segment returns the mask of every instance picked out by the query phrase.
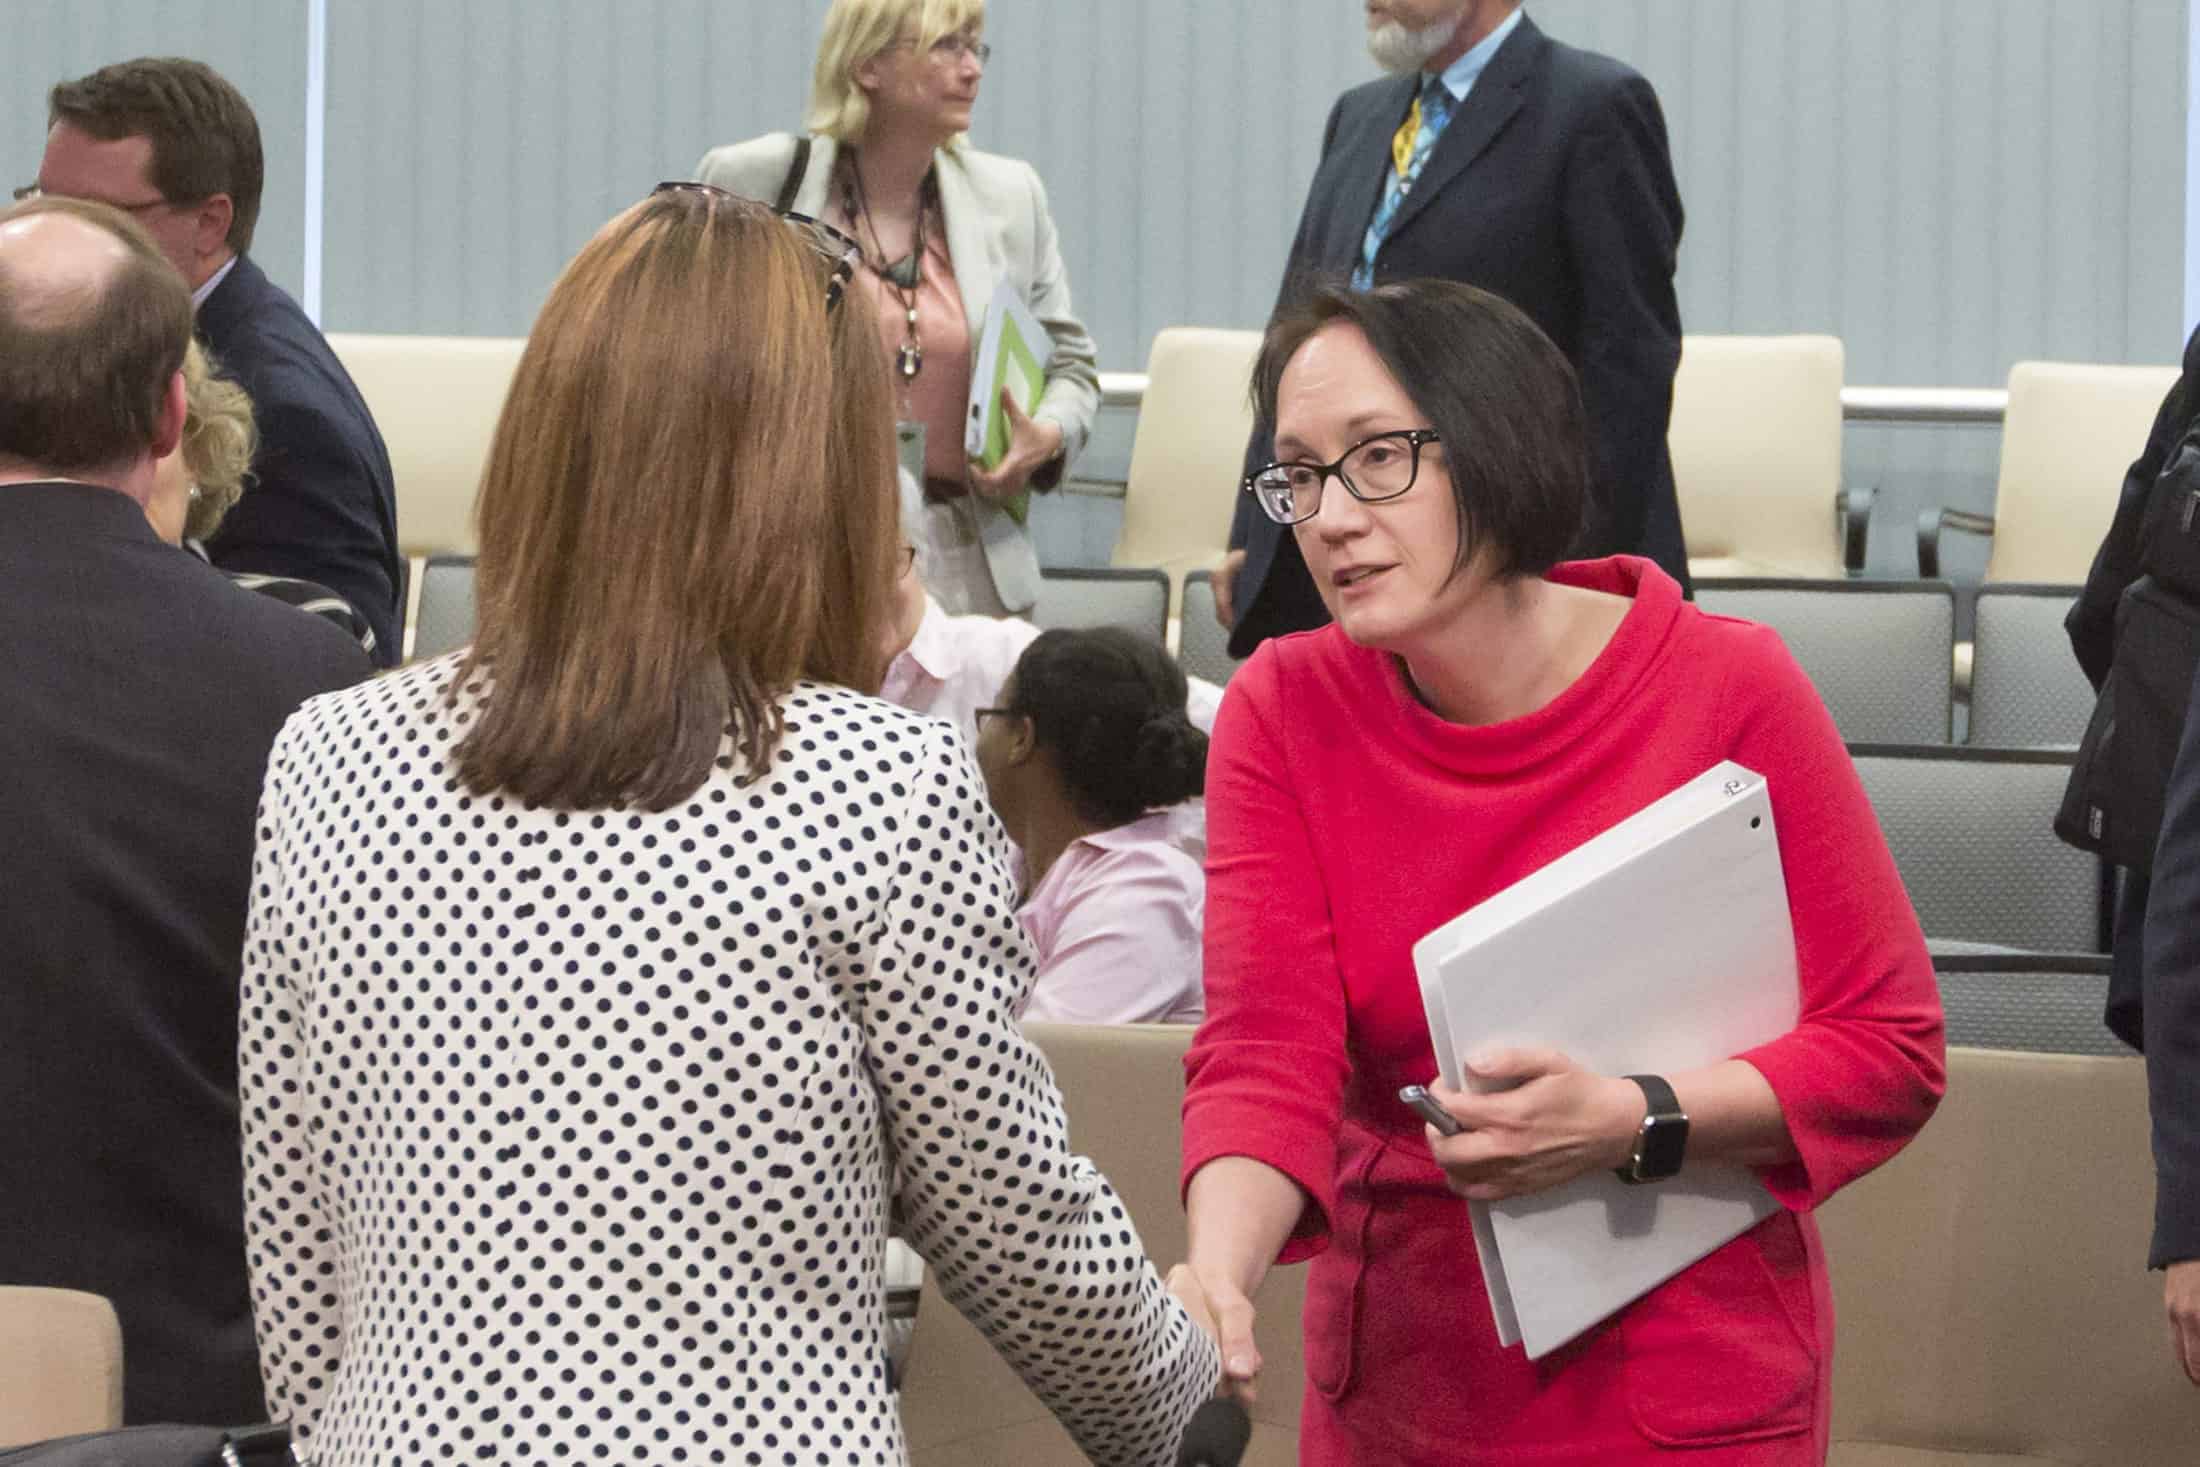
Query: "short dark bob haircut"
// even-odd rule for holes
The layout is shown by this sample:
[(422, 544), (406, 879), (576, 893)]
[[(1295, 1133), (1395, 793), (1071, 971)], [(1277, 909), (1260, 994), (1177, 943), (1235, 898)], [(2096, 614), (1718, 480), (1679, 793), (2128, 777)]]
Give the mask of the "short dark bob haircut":
[(1450, 281), (1414, 279), (1362, 291), (1325, 283), (1277, 316), (1266, 332), (1252, 375), (1258, 420), (1274, 425), (1281, 378), (1290, 361), (1316, 332), (1338, 322), (1357, 326), (1426, 422), (1439, 435), (1458, 513), (1455, 575), (1485, 542), (1495, 549), (1494, 575), (1500, 579), (1543, 574), (1581, 540), (1589, 502), (1589, 454), (1578, 380), (1564, 355), (1524, 313), (1494, 293)]

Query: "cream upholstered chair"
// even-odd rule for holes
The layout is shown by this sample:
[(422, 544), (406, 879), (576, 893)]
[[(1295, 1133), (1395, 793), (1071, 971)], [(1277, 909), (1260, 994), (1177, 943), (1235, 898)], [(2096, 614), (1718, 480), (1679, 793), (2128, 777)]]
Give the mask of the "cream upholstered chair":
[[(1186, 1228), (1178, 1195), (1183, 1058), (1194, 1030), (1188, 1025), (1085, 1026), (1032, 1024), (1028, 1031), (1048, 1057), (1067, 1107), (1072, 1145), (1105, 1172), (1131, 1214), (1150, 1258), (1163, 1271), (1185, 1256)], [(902, 1413), (913, 1467), (1085, 1467), (1069, 1437), (996, 1354), (927, 1280), (902, 1393)], [(1273, 1268), (1256, 1299), (1257, 1339), (1264, 1365), (1246, 1467), (1289, 1467), (1297, 1461), (1297, 1431), (1303, 1376), (1299, 1325), (1305, 1268)]]
[(1696, 577), (1777, 576), (1831, 578), (1862, 569), (1868, 495), (1851, 501), (1841, 486), (1843, 344), (1834, 336), (1685, 336), (1675, 385), (1669, 444), (1691, 572)]
[(1939, 576), (1939, 538), (1944, 527), (1992, 536), (1984, 579), (1990, 582), (2082, 583), (2111, 520), (2126, 469), (2141, 453), (2159, 406), (2179, 374), (2175, 366), (2120, 366), (2030, 361), (2016, 363), (2010, 371), (1994, 514), (1983, 516), (1937, 507), (1924, 510), (1917, 525), (1920, 575)]
[(410, 563), (403, 654), (409, 657), (421, 586), (421, 558), (439, 554), (471, 554), (477, 549), (472, 513), (483, 467), (525, 339), (337, 333), (327, 339), (364, 398), (388, 449), (395, 483), (399, 547)]
[(109, 1301), (98, 1295), (66, 1289), (0, 1286), (0, 1449), (55, 1437), (114, 1429), (122, 1420), (122, 1341), (118, 1317)]
[(1179, 603), (1181, 582), (1188, 572), (1213, 566), (1224, 552), (1252, 423), (1250, 375), (1261, 337), (1257, 332), (1176, 326), (1159, 332), (1149, 355), (1146, 386), (1127, 475), (1121, 528), (1111, 561), (1116, 566), (1158, 567), (1168, 572), (1172, 585), (1172, 614)]
[(1820, 1213), (1838, 1320), (1830, 1467), (2182, 1467), (2200, 1453), (2200, 1394), (2171, 1361), (2158, 1277), (2143, 1268), (2154, 1197), (2144, 1065), (2141, 1060), (1956, 1048), (1949, 1051), (1949, 1087), (1938, 1114), (1904, 1153), (1836, 1196)]
[(396, 487), (400, 547), (407, 556), (475, 551), (472, 508), (487, 454), (525, 339), (513, 338), (333, 334), (328, 341), (363, 395), (389, 450)]

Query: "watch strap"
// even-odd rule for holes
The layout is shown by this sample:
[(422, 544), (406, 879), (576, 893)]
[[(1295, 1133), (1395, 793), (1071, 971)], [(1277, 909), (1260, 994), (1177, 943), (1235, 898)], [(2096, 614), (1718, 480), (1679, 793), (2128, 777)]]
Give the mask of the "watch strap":
[(1685, 1118), (1685, 1114), (1670, 1083), (1661, 1076), (1651, 1075), (1630, 1075), (1625, 1077), (1640, 1087), (1647, 1101), (1646, 1119), (1661, 1117), (1674, 1118)]
[(1671, 1165), (1652, 1171), (1644, 1171), (1644, 1144), (1654, 1129), (1679, 1132), (1672, 1142), (1685, 1149), (1688, 1118), (1669, 1082), (1660, 1076), (1639, 1074), (1624, 1077), (1637, 1085), (1645, 1096), (1646, 1114), (1638, 1130), (1630, 1164), (1616, 1170), (1620, 1180), (1631, 1185), (1663, 1180), (1679, 1172), (1680, 1156), (1676, 1153)]

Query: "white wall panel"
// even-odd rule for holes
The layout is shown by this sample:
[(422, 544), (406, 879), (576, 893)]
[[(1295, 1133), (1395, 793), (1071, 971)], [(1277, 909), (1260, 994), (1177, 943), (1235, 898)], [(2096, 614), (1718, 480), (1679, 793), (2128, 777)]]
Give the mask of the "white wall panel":
[(147, 55), (182, 55), (209, 63), (242, 91), (254, 108), (262, 135), (266, 177), (253, 255), (270, 276), (295, 294), (301, 286), (302, 264), (307, 21), (305, 0), (0, 0), (0, 95), (11, 99), (0, 113), (0, 153), (9, 189), (35, 180), (46, 131), (46, 98), (54, 84), (112, 62)]

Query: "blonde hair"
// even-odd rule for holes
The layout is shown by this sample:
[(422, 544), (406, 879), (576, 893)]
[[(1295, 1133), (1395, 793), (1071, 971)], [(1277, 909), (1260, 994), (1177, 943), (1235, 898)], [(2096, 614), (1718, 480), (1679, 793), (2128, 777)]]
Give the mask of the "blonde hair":
[(258, 441), (252, 401), (242, 386), (219, 374), (219, 364), (195, 339), (188, 345), (182, 368), (186, 391), (187, 415), (179, 448), (186, 477), (198, 491), (187, 509), (183, 533), (187, 538), (201, 540), (211, 537), (226, 514), (242, 495)]
[(916, 48), (926, 50), (943, 38), (984, 22), (985, 0), (835, 0), (823, 25), (805, 124), (808, 130), (846, 144), (860, 139), (868, 122), (870, 102), (854, 78), (856, 70), (894, 45), (906, 27), (914, 27)]
[(670, 806), (691, 797), (710, 774), (729, 729), (745, 782), (767, 773), (784, 727), (775, 699), (803, 677), (874, 691), (883, 669), (875, 628), (891, 583), (896, 529), (891, 388), (865, 291), (849, 290), (828, 310), (829, 263), (809, 241), (761, 205), (696, 185), (658, 193), (615, 218), (572, 260), (550, 293), (521, 358), (488, 455), (478, 502), (477, 637), (453, 692), (482, 667), (492, 675), (484, 707), (456, 750), (459, 776), (474, 791), (504, 790), (549, 807)]

